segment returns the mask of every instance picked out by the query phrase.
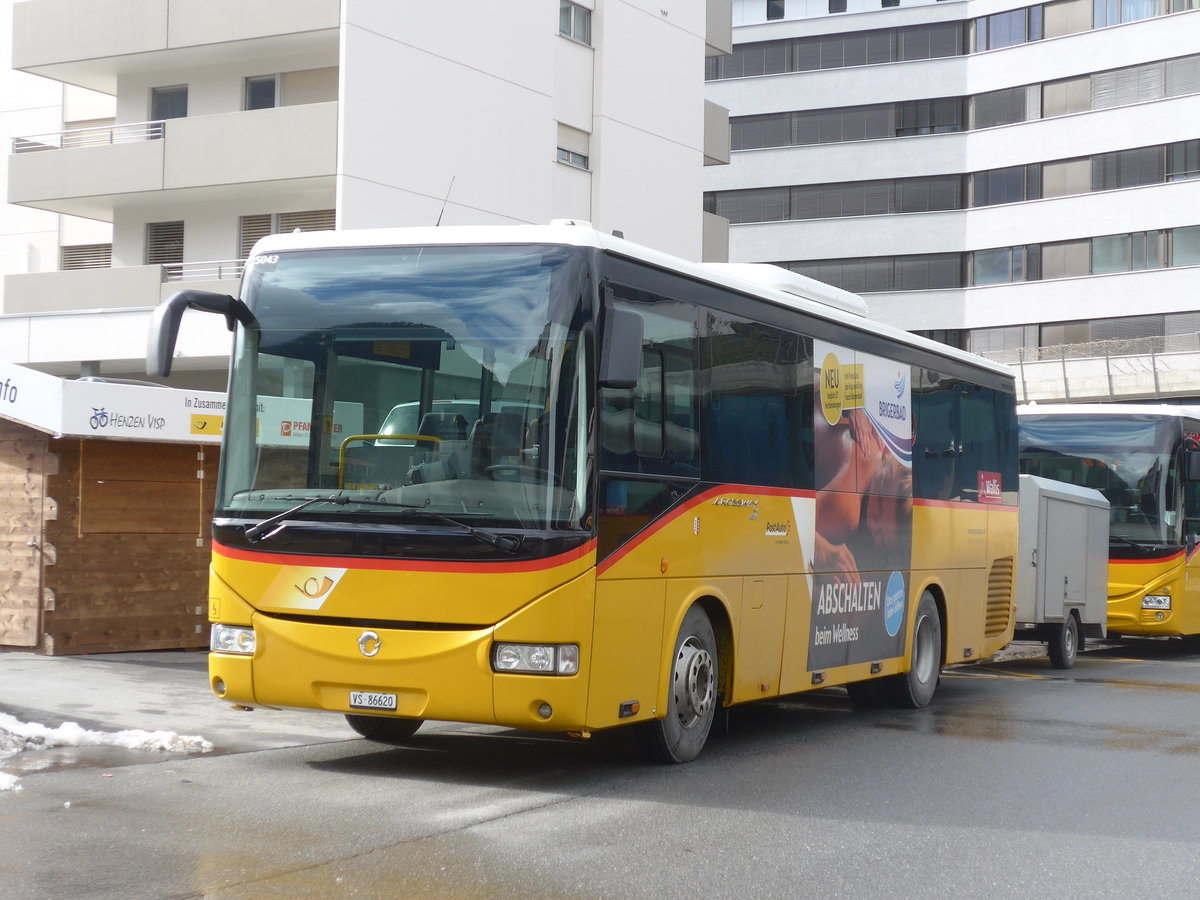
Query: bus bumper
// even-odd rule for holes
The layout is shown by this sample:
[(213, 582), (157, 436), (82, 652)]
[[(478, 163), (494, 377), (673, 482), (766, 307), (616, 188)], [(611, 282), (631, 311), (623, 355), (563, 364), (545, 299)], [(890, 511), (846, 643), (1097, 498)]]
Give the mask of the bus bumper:
[[(553, 590), (495, 626), (473, 629), (392, 629), (300, 621), (258, 613), (249, 616), (256, 637), (253, 656), (211, 652), (209, 657), (210, 683), (217, 696), (235, 705), (316, 709), (344, 713), (469, 722), (557, 732), (584, 730), (587, 705), (587, 669), (590, 658), (591, 615), (587, 597), (595, 582), (589, 574)], [(492, 671), (492, 648), (495, 642), (573, 643), (579, 646), (579, 672), (568, 676), (519, 674)], [(351, 692), (394, 697), (395, 709), (386, 710), (351, 707)]]

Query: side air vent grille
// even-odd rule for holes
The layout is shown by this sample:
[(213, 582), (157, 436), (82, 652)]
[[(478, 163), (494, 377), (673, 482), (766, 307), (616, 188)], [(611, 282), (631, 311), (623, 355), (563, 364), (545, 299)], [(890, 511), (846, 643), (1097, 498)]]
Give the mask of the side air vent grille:
[(992, 637), (1003, 634), (1009, 626), (1013, 599), (1014, 558), (1009, 556), (994, 560), (989, 571), (985, 628), (985, 636)]

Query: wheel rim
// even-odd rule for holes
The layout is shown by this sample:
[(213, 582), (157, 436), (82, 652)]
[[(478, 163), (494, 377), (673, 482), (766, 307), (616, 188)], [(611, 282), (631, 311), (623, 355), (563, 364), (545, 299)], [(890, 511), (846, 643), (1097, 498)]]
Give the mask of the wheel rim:
[(712, 656), (693, 635), (683, 642), (676, 657), (673, 676), (673, 694), (676, 716), (682, 728), (689, 728), (703, 720), (713, 705), (715, 692)]
[(1067, 659), (1074, 657), (1076, 650), (1076, 639), (1074, 629), (1069, 626), (1065, 629), (1064, 644), (1065, 655)]
[(915, 631), (914, 640), (914, 650), (913, 671), (920, 683), (927, 683), (933, 678), (936, 667), (937, 649), (934, 645), (934, 636), (928, 615), (922, 615), (918, 620)]

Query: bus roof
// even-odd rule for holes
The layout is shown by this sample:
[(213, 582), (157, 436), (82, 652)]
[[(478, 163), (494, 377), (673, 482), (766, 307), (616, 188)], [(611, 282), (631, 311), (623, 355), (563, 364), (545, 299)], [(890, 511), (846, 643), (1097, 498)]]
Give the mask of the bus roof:
[(696, 263), (599, 231), (586, 222), (574, 220), (556, 220), (549, 225), (431, 226), (331, 231), (297, 232), (264, 236), (255, 244), (250, 257), (265, 253), (304, 250), (401, 246), (487, 244), (542, 244), (597, 248), (650, 265), (845, 325), (855, 330), (866, 331), (976, 367), (1010, 375), (1012, 369), (1004, 365), (867, 318), (866, 304), (860, 296), (771, 264), (728, 264)]
[(1179, 418), (1200, 418), (1200, 407), (1194, 406), (1162, 404), (1087, 403), (1046, 404), (1029, 403), (1017, 406), (1017, 415), (1109, 415), (1113, 416), (1132, 415), (1152, 415)]

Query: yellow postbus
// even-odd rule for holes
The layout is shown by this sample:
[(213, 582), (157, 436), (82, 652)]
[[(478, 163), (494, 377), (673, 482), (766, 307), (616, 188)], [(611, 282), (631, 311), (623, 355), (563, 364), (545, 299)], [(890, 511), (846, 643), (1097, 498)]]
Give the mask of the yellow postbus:
[(845, 684), (856, 702), (921, 707), (930, 702), (943, 665), (990, 654), (1012, 639), (1017, 476), (1014, 388), (1008, 369), (868, 320), (859, 298), (773, 266), (708, 266), (668, 257), (579, 223), (546, 226), (441, 228), (279, 235), (260, 240), (247, 264), (239, 297), (184, 291), (160, 305), (151, 331), (148, 372), (167, 375), (182, 314), (188, 307), (224, 314), (235, 334), (213, 532), (210, 681), (216, 696), (243, 707), (295, 707), (336, 711), (367, 738), (403, 743), (427, 720), (459, 721), (580, 735), (629, 724), (653, 757), (680, 763), (699, 754), (718, 710), (748, 701)]
[(1138, 636), (1180, 636), (1200, 633), (1200, 564), (1196, 552), (1200, 529), (1200, 409), (1170, 405), (1068, 404), (1019, 407), (1020, 471), (1101, 490), (1110, 502), (1107, 629), (1110, 634)]

